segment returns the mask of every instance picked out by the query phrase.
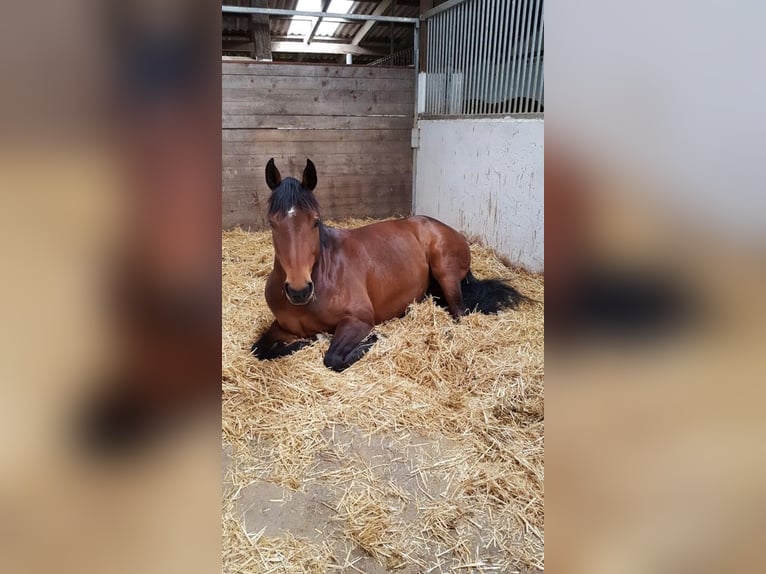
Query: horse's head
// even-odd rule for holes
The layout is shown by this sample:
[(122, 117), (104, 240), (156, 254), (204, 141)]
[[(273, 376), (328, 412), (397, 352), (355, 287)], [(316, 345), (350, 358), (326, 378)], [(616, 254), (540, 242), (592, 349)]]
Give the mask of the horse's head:
[(314, 287), (311, 274), (320, 250), (320, 219), (318, 203), (313, 193), (317, 183), (317, 176), (314, 164), (308, 159), (301, 182), (291, 177), (282, 180), (273, 158), (267, 163), (265, 172), (267, 184), (272, 191), (268, 204), (268, 221), (271, 228), (276, 259), (286, 274), (283, 290), (289, 302), (295, 305), (304, 305), (310, 302), (314, 295)]

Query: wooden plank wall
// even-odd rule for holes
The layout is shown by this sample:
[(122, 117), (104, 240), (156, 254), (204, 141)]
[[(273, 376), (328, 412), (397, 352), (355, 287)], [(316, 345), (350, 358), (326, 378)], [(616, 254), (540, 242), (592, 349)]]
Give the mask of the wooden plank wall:
[(325, 218), (382, 217), (411, 213), (412, 192), (412, 152), (410, 143), (414, 108), (414, 73), (412, 69), (334, 65), (223, 62), (222, 109), (223, 197), (223, 227), (263, 228), (266, 224), (265, 213), (269, 190), (264, 181), (264, 169), (269, 158), (274, 157), (282, 176), (300, 177), (308, 156), (316, 165), (319, 183), (315, 191)]

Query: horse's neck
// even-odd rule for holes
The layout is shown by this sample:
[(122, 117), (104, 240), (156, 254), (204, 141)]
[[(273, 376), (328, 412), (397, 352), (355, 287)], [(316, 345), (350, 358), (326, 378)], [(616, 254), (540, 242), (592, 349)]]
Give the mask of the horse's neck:
[(322, 225), (320, 232), (320, 251), (316, 265), (318, 273), (324, 274), (330, 272), (334, 267), (337, 260), (336, 256), (339, 248), (340, 230)]

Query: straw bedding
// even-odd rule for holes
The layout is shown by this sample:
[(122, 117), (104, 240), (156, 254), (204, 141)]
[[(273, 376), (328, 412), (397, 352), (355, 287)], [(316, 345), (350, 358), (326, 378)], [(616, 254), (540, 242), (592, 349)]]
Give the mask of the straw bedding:
[[(478, 278), (503, 277), (538, 302), (523, 304), (518, 310), (487, 316), (472, 314), (456, 323), (429, 299), (411, 306), (406, 316), (375, 327), (380, 339), (363, 359), (341, 374), (330, 371), (321, 362), (330, 340), (326, 338), (286, 358), (260, 363), (249, 354), (250, 344), (273, 319), (262, 294), (273, 263), (270, 233), (235, 230), (223, 234), (223, 419), (224, 489), (223, 512), (224, 572), (532, 572), (543, 569), (543, 423), (543, 277), (505, 266), (490, 249), (472, 242), (473, 270)], [(334, 223), (338, 226), (356, 227), (371, 221), (357, 220)]]

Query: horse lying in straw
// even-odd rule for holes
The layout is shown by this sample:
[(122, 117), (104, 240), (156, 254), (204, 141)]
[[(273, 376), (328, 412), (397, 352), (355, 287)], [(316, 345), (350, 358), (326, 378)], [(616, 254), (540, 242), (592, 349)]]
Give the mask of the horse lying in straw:
[(266, 301), (276, 319), (252, 346), (252, 353), (261, 361), (290, 354), (307, 345), (321, 332), (334, 334), (323, 362), (334, 371), (342, 371), (361, 358), (377, 339), (371, 332), (374, 325), (402, 315), (410, 304), (430, 294), (456, 319), (473, 310), (489, 314), (506, 307), (513, 308), (526, 297), (510, 286), (496, 279), (478, 280), (471, 274), (469, 245), (461, 234), (437, 220), (424, 216), (381, 222), (350, 230), (330, 228), (322, 223), (318, 203), (313, 191), (318, 183), (315, 165), (308, 159), (301, 181), (290, 177), (282, 179), (272, 157), (266, 167), (266, 182), (272, 192), (268, 202), (268, 221), (271, 228), (275, 257), (273, 270), (268, 278), (265, 291)]

